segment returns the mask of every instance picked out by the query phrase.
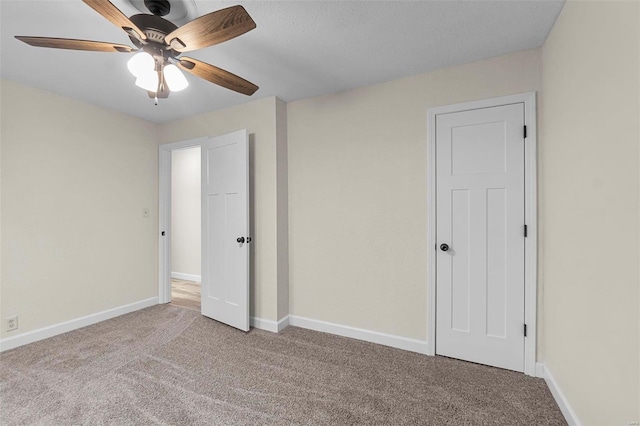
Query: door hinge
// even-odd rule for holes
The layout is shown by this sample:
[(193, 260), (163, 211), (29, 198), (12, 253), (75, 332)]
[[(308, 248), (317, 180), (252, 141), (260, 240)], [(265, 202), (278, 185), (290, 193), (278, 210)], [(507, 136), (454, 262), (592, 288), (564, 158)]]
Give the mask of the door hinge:
[(527, 138), (527, 127), (525, 124), (524, 129), (524, 138)]
[(524, 324), (524, 336), (527, 337), (527, 324)]
[(528, 227), (525, 223), (524, 228), (524, 237), (526, 238), (528, 235)]

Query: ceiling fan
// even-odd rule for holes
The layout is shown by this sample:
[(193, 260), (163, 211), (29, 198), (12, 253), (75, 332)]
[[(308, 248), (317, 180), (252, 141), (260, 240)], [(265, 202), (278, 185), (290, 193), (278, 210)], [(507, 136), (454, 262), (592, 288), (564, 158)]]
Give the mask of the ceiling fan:
[(137, 14), (128, 18), (108, 0), (82, 0), (105, 18), (126, 32), (135, 48), (125, 45), (103, 42), (73, 39), (41, 37), (16, 36), (17, 39), (33, 46), (65, 49), (106, 52), (136, 53), (128, 62), (128, 69), (136, 78), (136, 85), (148, 91), (149, 97), (154, 98), (157, 106), (157, 98), (168, 98), (170, 91), (181, 91), (189, 85), (180, 69), (213, 83), (234, 91), (250, 96), (258, 90), (258, 86), (230, 72), (190, 57), (179, 57), (182, 53), (218, 44), (243, 34), (255, 28), (256, 24), (243, 7), (238, 5), (219, 10), (199, 17), (179, 27), (162, 17), (168, 14), (171, 6), (168, 0), (144, 0), (145, 5), (152, 14)]

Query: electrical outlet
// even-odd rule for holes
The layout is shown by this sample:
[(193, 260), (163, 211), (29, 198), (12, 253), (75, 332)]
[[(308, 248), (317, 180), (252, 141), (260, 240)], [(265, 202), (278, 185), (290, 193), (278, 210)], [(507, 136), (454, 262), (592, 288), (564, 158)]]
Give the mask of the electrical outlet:
[(18, 316), (12, 316), (14, 317), (10, 317), (6, 318), (5, 323), (6, 331), (10, 331), (15, 330), (18, 328)]
[(143, 218), (149, 218), (149, 208), (143, 208)]

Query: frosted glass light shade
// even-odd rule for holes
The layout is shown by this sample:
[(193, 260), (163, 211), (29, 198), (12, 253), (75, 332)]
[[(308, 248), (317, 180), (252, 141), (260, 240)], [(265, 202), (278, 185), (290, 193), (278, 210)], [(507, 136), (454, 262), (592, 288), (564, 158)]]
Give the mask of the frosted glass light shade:
[(139, 77), (143, 74), (151, 71), (155, 70), (155, 61), (153, 57), (149, 53), (145, 52), (140, 52), (136, 54), (128, 61), (127, 66), (129, 70), (134, 76)]
[(180, 91), (186, 88), (189, 84), (187, 80), (183, 74), (178, 68), (178, 67), (172, 64), (169, 64), (164, 67), (164, 78), (170, 91)]
[(159, 79), (158, 72), (151, 70), (153, 71), (148, 71), (141, 74), (137, 77), (135, 84), (139, 87), (151, 92), (157, 92), (158, 88)]

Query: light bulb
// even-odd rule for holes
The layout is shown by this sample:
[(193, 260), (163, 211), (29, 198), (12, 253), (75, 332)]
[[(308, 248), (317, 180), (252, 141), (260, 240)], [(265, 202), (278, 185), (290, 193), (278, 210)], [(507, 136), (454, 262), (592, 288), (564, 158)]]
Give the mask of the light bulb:
[(141, 74), (137, 77), (135, 84), (140, 87), (150, 92), (157, 92), (158, 88), (159, 79), (158, 72), (151, 70), (153, 71), (148, 71)]
[(169, 64), (164, 67), (164, 78), (170, 91), (180, 91), (186, 88), (189, 84), (187, 80), (183, 74), (178, 68), (178, 67), (172, 64)]
[(140, 52), (136, 54), (128, 61), (127, 66), (129, 70), (134, 76), (139, 77), (143, 74), (147, 72), (155, 70), (155, 61), (152, 55), (146, 52)]

